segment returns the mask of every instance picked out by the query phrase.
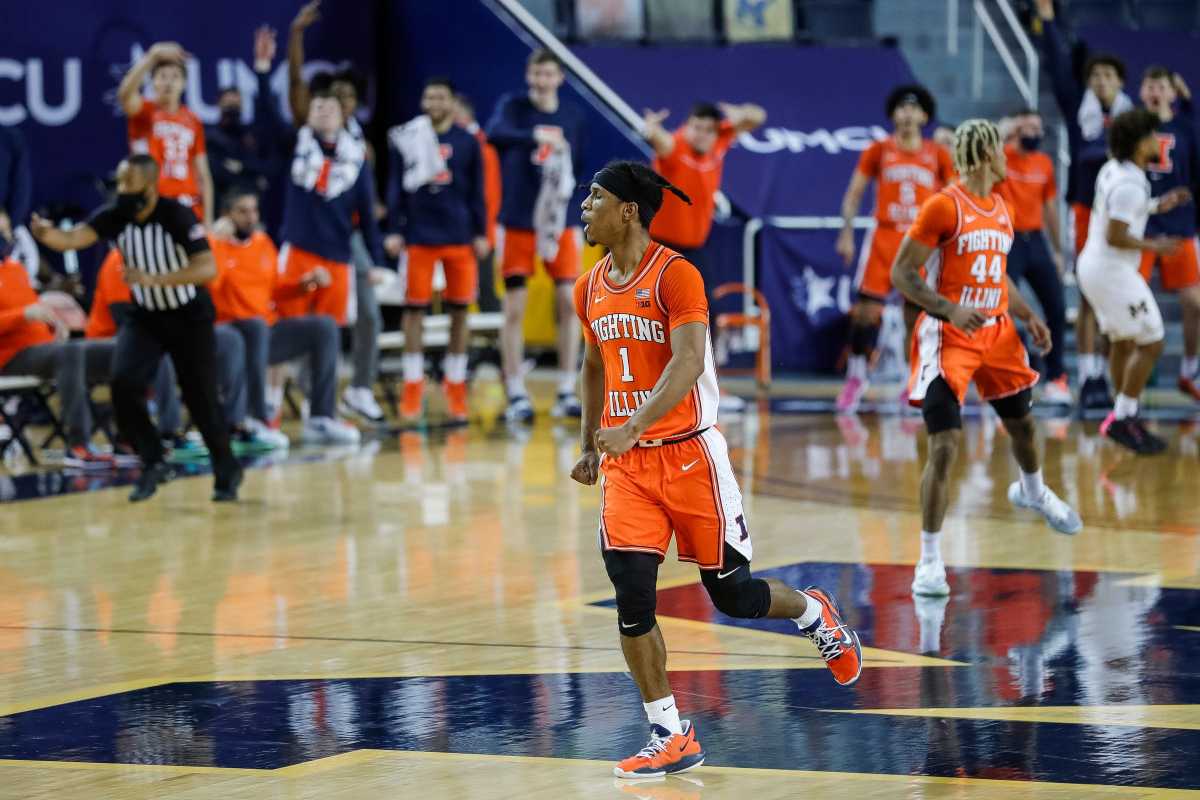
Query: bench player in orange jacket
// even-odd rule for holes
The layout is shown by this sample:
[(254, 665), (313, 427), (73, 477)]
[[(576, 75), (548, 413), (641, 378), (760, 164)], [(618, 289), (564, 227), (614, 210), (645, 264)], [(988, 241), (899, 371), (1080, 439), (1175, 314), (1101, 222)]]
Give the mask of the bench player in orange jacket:
[(581, 209), (587, 240), (608, 247), (609, 253), (575, 283), (574, 302), (585, 336), (585, 355), (580, 377), (582, 396), (582, 453), (571, 478), (591, 486), (603, 471), (599, 536), (606, 569), (615, 589), (621, 649), (640, 692), (652, 732), (648, 745), (613, 769), (618, 777), (641, 778), (681, 772), (699, 766), (705, 758), (693, 725), (681, 719), (667, 679), (665, 643), (654, 618), (657, 573), (674, 531), (679, 560), (697, 563), (703, 583), (719, 612), (738, 618), (791, 618), (813, 642), (840, 684), (853, 684), (862, 670), (859, 636), (843, 622), (835, 599), (815, 586), (799, 592), (778, 581), (751, 577), (752, 546), (724, 436), (715, 428), (718, 392), (708, 327), (709, 311), (703, 281), (695, 266), (649, 237), (650, 222), (662, 204), (664, 187), (686, 201), (686, 195), (642, 163), (613, 162), (595, 175)]
[[(1038, 380), (1015, 328), (1013, 316), (1025, 322), (1039, 348), (1050, 346), (1050, 331), (1010, 285), (1005, 262), (1015, 234), (1007, 206), (994, 188), (1006, 175), (1006, 160), (998, 130), (990, 121), (975, 119), (964, 122), (955, 132), (954, 161), (962, 179), (927, 199), (904, 239), (892, 270), (892, 281), (904, 296), (922, 309), (913, 336), (909, 390), (910, 403), (921, 407), (929, 437), (928, 455), (921, 482), (922, 523), (921, 556), (912, 586), (913, 594), (935, 596), (950, 594), (940, 550), (940, 534), (949, 500), (949, 474), (962, 439), (961, 406), (970, 382), (975, 381), (981, 397), (994, 407), (1011, 438), (1013, 454), (1021, 469), (1020, 479), (1009, 486), (1008, 497), (1015, 506), (1037, 510), (1056, 531), (1073, 535), (1083, 527), (1079, 515), (1044, 484), (1036, 442), (1031, 390)], [(921, 266), (926, 265), (927, 277), (921, 277)]]

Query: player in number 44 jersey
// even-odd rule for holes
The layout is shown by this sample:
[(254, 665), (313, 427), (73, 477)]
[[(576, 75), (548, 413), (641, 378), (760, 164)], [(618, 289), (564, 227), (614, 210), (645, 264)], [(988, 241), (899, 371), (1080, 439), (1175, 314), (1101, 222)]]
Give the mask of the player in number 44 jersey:
[(751, 576), (751, 540), (724, 438), (715, 427), (718, 393), (708, 325), (709, 313), (703, 281), (695, 266), (649, 237), (648, 230), (666, 189), (688, 203), (686, 195), (645, 165), (615, 161), (596, 174), (582, 206), (585, 237), (610, 251), (574, 285), (575, 308), (585, 332), (585, 359), (581, 370), (582, 408), (582, 455), (572, 472), (573, 479), (591, 486), (603, 472), (599, 537), (606, 569), (615, 589), (621, 647), (642, 698), (651, 729), (649, 744), (613, 768), (618, 777), (644, 779), (699, 767), (705, 756), (692, 723), (682, 719), (668, 683), (665, 642), (655, 620), (656, 577), (674, 531), (679, 559), (698, 564), (702, 582), (719, 612), (738, 618), (791, 618), (816, 646), (839, 684), (848, 685), (858, 679), (862, 665), (859, 636), (845, 624), (832, 594), (812, 586), (801, 592), (776, 581)]
[[(984, 119), (966, 120), (955, 132), (954, 161), (962, 179), (927, 199), (904, 239), (892, 269), (892, 281), (908, 300), (924, 309), (917, 322), (911, 353), (910, 403), (921, 407), (929, 436), (928, 456), (921, 482), (922, 517), (921, 556), (912, 586), (915, 595), (945, 596), (950, 592), (940, 552), (940, 534), (949, 499), (949, 474), (961, 442), (961, 405), (970, 382), (974, 380), (982, 398), (992, 404), (1010, 436), (1013, 454), (1021, 469), (1020, 479), (1009, 487), (1008, 497), (1015, 506), (1037, 510), (1056, 531), (1074, 535), (1083, 527), (1079, 515), (1044, 485), (1032, 416), (1031, 390), (1039, 377), (1030, 367), (1012, 316), (1026, 323), (1038, 347), (1050, 347), (1050, 332), (1009, 283), (1006, 261), (1013, 239), (1013, 226), (1006, 204), (992, 188), (1006, 176), (1006, 159), (996, 126)], [(920, 276), (921, 264), (927, 266), (928, 278)]]

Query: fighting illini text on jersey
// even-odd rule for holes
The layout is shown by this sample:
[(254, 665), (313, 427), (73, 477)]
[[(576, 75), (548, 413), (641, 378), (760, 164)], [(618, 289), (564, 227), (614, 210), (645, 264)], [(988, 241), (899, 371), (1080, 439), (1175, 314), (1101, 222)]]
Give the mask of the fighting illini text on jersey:
[[(611, 255), (607, 255), (576, 283), (575, 303), (587, 337), (599, 346), (605, 369), (605, 399), (601, 428), (623, 425), (648, 398), (672, 356), (670, 337), (672, 329), (689, 322), (709, 322), (708, 306), (702, 278), (694, 266), (674, 251), (652, 241), (632, 280), (617, 287), (606, 276), (611, 266)], [(642, 434), (642, 440), (668, 439), (711, 427), (716, 421), (718, 394), (715, 365), (710, 346), (706, 348), (704, 372), (689, 395)]]
[(958, 184), (953, 184), (940, 192), (951, 204), (936, 199), (929, 210), (931, 216), (944, 217), (943, 228), (950, 220), (949, 211), (953, 213), (954, 226), (949, 238), (940, 242), (927, 264), (929, 282), (941, 295), (962, 306), (979, 310), (989, 317), (996, 317), (1006, 313), (1008, 306), (1008, 286), (1006, 274), (1006, 259), (1014, 239), (1014, 229), (1007, 207), (999, 194), (993, 192), (990, 198), (990, 209), (986, 210)]

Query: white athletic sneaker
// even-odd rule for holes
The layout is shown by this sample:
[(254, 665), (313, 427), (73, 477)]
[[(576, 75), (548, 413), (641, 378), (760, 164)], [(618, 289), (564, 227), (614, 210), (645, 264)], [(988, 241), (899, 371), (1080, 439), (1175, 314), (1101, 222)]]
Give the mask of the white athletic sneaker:
[(552, 408), (551, 413), (552, 418), (560, 419), (565, 418), (579, 418), (582, 413), (582, 409), (581, 404), (577, 396), (573, 393), (559, 393), (556, 402)]
[(1015, 507), (1033, 509), (1041, 514), (1052, 529), (1065, 534), (1076, 534), (1082, 529), (1083, 525), (1079, 514), (1055, 494), (1049, 487), (1045, 487), (1041, 497), (1035, 500), (1026, 497), (1019, 481), (1015, 481), (1009, 487), (1008, 498)]
[(356, 444), (360, 442), (361, 435), (358, 429), (346, 422), (328, 417), (309, 417), (303, 424), (301, 435), (302, 442), (316, 444)]
[(918, 562), (911, 588), (913, 595), (926, 596), (949, 596), (950, 588), (947, 581), (944, 563), (940, 560), (935, 562)]
[(256, 440), (273, 449), (287, 449), (290, 445), (289, 437), (281, 431), (270, 427), (263, 422), (248, 416), (243, 424), (246, 429), (252, 432)]
[(1065, 375), (1058, 380), (1048, 381), (1044, 383), (1041, 396), (1041, 401), (1046, 404), (1070, 406), (1074, 404), (1074, 400)]
[(522, 395), (511, 398), (505, 411), (505, 416), (508, 423), (532, 423), (535, 414), (533, 406), (530, 400), (527, 396)]
[(357, 416), (372, 424), (378, 424), (384, 422), (385, 416), (372, 391), (369, 387), (347, 386), (343, 392), (339, 404), (339, 413), (345, 416)]

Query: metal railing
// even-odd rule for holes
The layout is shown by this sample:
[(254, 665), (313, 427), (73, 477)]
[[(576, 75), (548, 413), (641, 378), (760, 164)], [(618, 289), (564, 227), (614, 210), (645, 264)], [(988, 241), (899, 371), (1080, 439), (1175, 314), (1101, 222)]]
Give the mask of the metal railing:
[(983, 32), (987, 34), (1027, 106), (1033, 109), (1038, 107), (1038, 83), (1040, 63), (1038, 55), (1007, 0), (995, 0), (1010, 32), (1015, 38), (1024, 54), (1026, 62), (1026, 71), (1022, 72), (1009, 46), (983, 0), (973, 0), (974, 17), (973, 26), (972, 95), (975, 100), (982, 99), (983, 71)]

